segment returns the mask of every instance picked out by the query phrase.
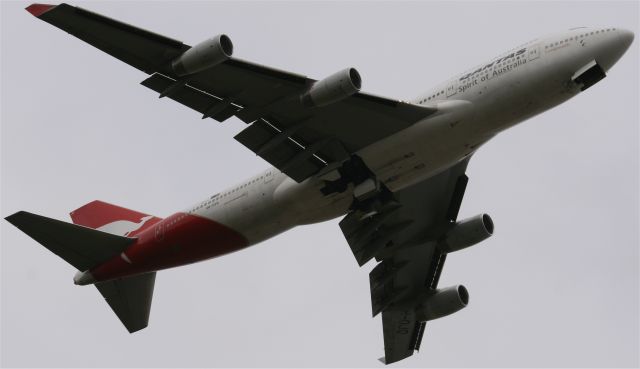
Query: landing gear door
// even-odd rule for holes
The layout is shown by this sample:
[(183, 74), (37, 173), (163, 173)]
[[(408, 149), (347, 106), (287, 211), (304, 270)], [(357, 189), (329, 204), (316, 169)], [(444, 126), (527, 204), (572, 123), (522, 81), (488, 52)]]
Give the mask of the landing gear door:
[(540, 56), (540, 45), (538, 44), (534, 44), (528, 48), (528, 61), (532, 61), (539, 58)]

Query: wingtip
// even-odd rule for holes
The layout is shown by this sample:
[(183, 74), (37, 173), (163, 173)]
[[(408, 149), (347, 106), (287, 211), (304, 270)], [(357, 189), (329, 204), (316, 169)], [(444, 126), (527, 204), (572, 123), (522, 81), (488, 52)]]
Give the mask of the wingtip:
[(36, 17), (40, 16), (44, 13), (56, 7), (57, 5), (44, 4), (34, 3), (25, 8), (27, 11)]
[(23, 211), (19, 211), (6, 217), (4, 219), (10, 223), (14, 225), (16, 225), (16, 219), (20, 217), (20, 216), (26, 212)]
[(127, 326), (125, 327), (128, 331), (131, 335), (132, 334), (141, 330), (147, 327), (148, 325), (148, 323), (140, 326), (130, 326), (132, 327)]

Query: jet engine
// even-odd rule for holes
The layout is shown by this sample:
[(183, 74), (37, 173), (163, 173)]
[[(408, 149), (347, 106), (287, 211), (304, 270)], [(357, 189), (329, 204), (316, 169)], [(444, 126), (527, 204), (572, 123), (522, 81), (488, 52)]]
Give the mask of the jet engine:
[(233, 52), (233, 44), (228, 36), (222, 34), (204, 41), (190, 48), (172, 62), (172, 70), (179, 76), (183, 76), (196, 73), (206, 69), (210, 68), (219, 64), (230, 58)]
[(441, 246), (442, 251), (448, 253), (460, 250), (476, 244), (488, 238), (493, 234), (494, 226), (492, 219), (488, 214), (482, 214), (457, 222), (450, 231), (446, 234)]
[(467, 289), (462, 285), (458, 285), (442, 289), (437, 289), (434, 293), (429, 295), (416, 310), (417, 319), (421, 321), (427, 321), (437, 319), (454, 313), (466, 307), (469, 301), (469, 295)]
[(319, 107), (328, 105), (344, 99), (359, 91), (361, 87), (361, 77), (355, 68), (347, 68), (321, 80), (314, 83), (309, 90), (300, 96), (301, 102), (307, 106)]

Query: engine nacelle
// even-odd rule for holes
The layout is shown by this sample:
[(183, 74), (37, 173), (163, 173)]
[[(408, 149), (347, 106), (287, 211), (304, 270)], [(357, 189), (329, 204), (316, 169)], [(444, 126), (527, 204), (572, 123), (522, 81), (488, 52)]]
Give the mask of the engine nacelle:
[(321, 80), (314, 83), (309, 90), (300, 96), (301, 100), (304, 105), (318, 107), (324, 106), (339, 101), (348, 97), (359, 91), (361, 87), (361, 77), (355, 68), (347, 68)]
[(476, 244), (488, 238), (493, 234), (494, 226), (492, 219), (488, 214), (482, 214), (457, 222), (450, 231), (446, 234), (441, 246), (442, 251), (448, 253), (460, 250)]
[(417, 319), (421, 321), (425, 321), (437, 319), (454, 313), (466, 307), (469, 301), (469, 295), (467, 289), (462, 285), (459, 285), (436, 290), (434, 294), (429, 295), (418, 308), (416, 311)]
[(228, 36), (222, 34), (204, 41), (190, 48), (172, 62), (172, 69), (178, 76), (182, 76), (196, 73), (219, 64), (230, 58), (233, 52), (233, 44)]

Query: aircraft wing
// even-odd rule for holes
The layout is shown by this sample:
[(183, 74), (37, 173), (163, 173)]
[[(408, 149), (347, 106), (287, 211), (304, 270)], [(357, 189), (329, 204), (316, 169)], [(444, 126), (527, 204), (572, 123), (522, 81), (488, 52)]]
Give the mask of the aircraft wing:
[(393, 193), (393, 197), (380, 205), (374, 216), (364, 210), (353, 210), (340, 222), (340, 226), (353, 252), (358, 264), (362, 265), (374, 257), (381, 262), (370, 272), (370, 282), (373, 317), (382, 312), (385, 357), (380, 360), (388, 364), (404, 359), (419, 349), (426, 323), (416, 313), (417, 297), (436, 289), (446, 256), (439, 245), (445, 234), (455, 223), (468, 179), (465, 174), (468, 158), (444, 172), (404, 190)]
[(73, 35), (151, 76), (142, 82), (143, 85), (202, 114), (202, 118), (210, 118), (222, 122), (234, 115), (249, 125), (234, 138), (299, 183), (324, 169), (336, 168), (353, 153), (370, 144), (395, 133), (434, 113), (435, 109), (360, 92), (340, 101), (320, 107), (311, 107), (301, 101), (301, 97), (316, 81), (301, 75), (233, 58), (212, 67), (184, 77), (177, 76), (171, 63), (191, 47), (180, 42), (106, 17), (83, 9), (65, 4), (53, 5), (33, 4), (27, 8), (33, 15)]

